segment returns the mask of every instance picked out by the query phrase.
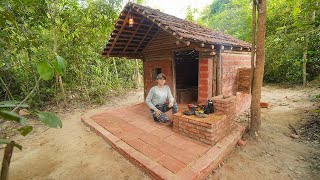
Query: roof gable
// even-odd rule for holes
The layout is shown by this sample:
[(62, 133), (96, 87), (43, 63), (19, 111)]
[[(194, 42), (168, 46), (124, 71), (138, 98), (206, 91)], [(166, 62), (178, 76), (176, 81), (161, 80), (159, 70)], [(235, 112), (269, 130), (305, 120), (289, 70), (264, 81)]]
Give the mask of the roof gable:
[[(192, 44), (199, 47), (212, 49), (216, 46), (225, 46), (237, 51), (245, 49), (249, 50), (251, 46), (249, 43), (235, 38), (229, 35), (203, 27), (197, 24), (172, 16), (151, 8), (132, 3), (127, 3), (119, 16), (114, 29), (103, 53), (101, 54), (108, 56), (112, 56), (136, 58), (143, 58), (143, 51), (154, 36), (159, 30), (160, 28), (173, 36), (177, 40), (177, 44), (181, 42), (187, 45)], [(135, 21), (134, 26), (130, 29), (128, 22), (131, 15)]]

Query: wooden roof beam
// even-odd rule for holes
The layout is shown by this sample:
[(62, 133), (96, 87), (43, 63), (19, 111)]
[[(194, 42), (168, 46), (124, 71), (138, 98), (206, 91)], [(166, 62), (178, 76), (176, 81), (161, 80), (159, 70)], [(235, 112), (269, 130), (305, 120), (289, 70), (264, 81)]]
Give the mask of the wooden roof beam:
[(127, 14), (123, 24), (121, 27), (121, 28), (117, 34), (117, 35), (112, 43), (112, 44), (107, 54), (108, 57), (109, 55), (110, 54), (112, 50), (115, 45), (115, 44), (117, 41), (117, 40), (122, 32), (125, 26), (126, 26), (126, 22), (127, 22), (129, 18), (129, 14), (130, 14), (132, 10), (130, 9)]
[[(154, 26), (156, 24), (153, 24), (153, 25), (149, 27), (149, 28), (145, 34), (143, 38), (140, 42), (139, 45), (138, 45), (136, 50), (134, 51), (137, 52), (140, 47), (142, 43), (145, 39), (151, 30)], [(150, 41), (151, 41), (151, 40), (150, 39)]]
[(135, 36), (138, 31), (138, 30), (145, 19), (145, 17), (143, 17), (140, 21), (139, 25), (138, 26), (133, 34), (132, 36), (131, 34), (131, 37), (124, 49), (123, 52), (125, 52), (125, 51), (130, 43), (131, 43), (132, 40)]

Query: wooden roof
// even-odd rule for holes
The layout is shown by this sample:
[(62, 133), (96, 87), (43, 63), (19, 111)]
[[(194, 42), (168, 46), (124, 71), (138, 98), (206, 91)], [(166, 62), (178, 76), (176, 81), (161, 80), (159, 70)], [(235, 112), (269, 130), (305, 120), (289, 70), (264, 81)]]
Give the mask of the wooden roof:
[[(120, 14), (118, 19), (116, 22), (115, 27), (105, 48), (102, 54), (106, 56), (136, 58), (143, 58), (143, 51), (147, 46), (148, 44), (159, 30), (160, 28), (173, 36), (177, 40), (177, 44), (182, 43), (189, 46), (190, 44), (204, 48), (213, 49), (219, 46), (227, 47), (235, 51), (250, 50), (251, 44), (228, 35), (221, 32), (212, 30), (196, 24), (156, 10), (149, 7), (147, 7), (130, 2), (128, 2)], [(134, 26), (130, 28), (128, 22), (131, 15), (134, 20)]]

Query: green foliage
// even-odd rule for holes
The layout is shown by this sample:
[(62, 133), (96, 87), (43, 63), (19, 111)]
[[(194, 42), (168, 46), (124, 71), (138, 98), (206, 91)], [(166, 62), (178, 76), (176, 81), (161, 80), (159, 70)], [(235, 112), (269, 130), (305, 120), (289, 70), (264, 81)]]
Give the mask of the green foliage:
[(19, 122), (22, 126), (25, 126), (26, 122), (25, 124), (25, 119), (24, 117), (17, 114), (17, 113), (5, 110), (0, 110), (0, 117), (7, 120)]
[[(27, 102), (33, 106), (43, 106), (45, 101), (60, 100), (60, 96), (57, 82), (52, 77), (56, 74), (63, 77), (63, 82), (67, 93), (70, 93), (79, 99), (91, 102), (101, 101), (112, 92), (116, 92), (122, 89), (133, 87), (132, 77), (134, 72), (135, 62), (126, 60), (122, 58), (115, 58), (118, 77), (116, 77), (115, 69), (111, 58), (105, 58), (100, 55), (105, 46), (107, 39), (114, 27), (114, 23), (118, 16), (121, 8), (122, 0), (104, 1), (105, 0), (88, 1), (68, 0), (56, 1), (56, 17), (57, 51), (58, 57), (53, 51), (53, 26), (52, 22), (53, 10), (52, 0), (32, 0), (22, 1), (8, 0), (0, 2), (0, 23), (0, 77), (8, 88), (15, 99), (22, 99), (29, 93), (35, 84), (39, 76), (46, 81), (41, 83), (37, 89), (38, 93), (33, 94)], [(10, 93), (4, 88), (0, 88), (0, 100), (7, 100)]]
[(18, 129), (18, 131), (19, 131), (21, 135), (25, 136), (30, 133), (33, 129), (33, 127), (31, 126), (25, 126)]
[(61, 120), (52, 113), (50, 112), (39, 112), (38, 114), (39, 120), (49, 127), (54, 128), (60, 128), (58, 127), (62, 128), (62, 124)]
[(189, 6), (187, 6), (186, 18), (185, 19), (191, 22), (195, 22), (195, 18), (194, 14), (197, 13), (198, 10), (197, 9), (193, 9)]
[[(4, 139), (0, 139), (0, 144), (7, 144), (11, 143), (11, 141)], [(22, 150), (22, 146), (21, 145), (14, 142), (14, 147), (18, 148), (18, 149)]]
[(240, 39), (250, 42), (251, 40), (251, 31), (252, 27), (251, 23), (252, 19), (251, 14), (251, 5), (249, 0), (214, 0), (212, 4), (205, 9), (200, 19), (200, 23), (209, 27), (223, 32), (234, 36)]
[(54, 65), (55, 69), (56, 70), (58, 75), (60, 76), (64, 76), (66, 73), (66, 62), (63, 57), (57, 55), (56, 57), (56, 61), (54, 61)]
[(43, 61), (39, 63), (37, 67), (38, 72), (41, 78), (45, 80), (48, 80), (52, 79), (52, 78), (54, 74), (54, 69), (47, 61)]
[[(320, 4), (316, 5), (317, 0), (298, 0), (294, 1), (290, 0), (270, 0), (267, 4), (267, 22), (266, 47), (265, 82), (283, 82), (300, 83), (302, 80), (302, 71), (303, 51), (306, 41), (308, 50), (307, 55), (307, 76), (308, 80), (312, 80), (320, 76), (320, 52), (319, 48), (320, 44), (320, 21), (319, 10)], [(252, 29), (252, 0), (214, 0), (211, 5), (205, 9), (200, 20), (201, 24), (208, 26), (214, 29), (222, 31), (243, 40), (250, 42)], [(314, 11), (316, 15), (313, 20)]]
[[(1, 101), (0, 104), (0, 108), (13, 108), (15, 107), (19, 104), (21, 103), (19, 101), (15, 101), (13, 100), (11, 101)], [(24, 103), (20, 105), (20, 107), (25, 108), (29, 107), (29, 105), (25, 103)]]

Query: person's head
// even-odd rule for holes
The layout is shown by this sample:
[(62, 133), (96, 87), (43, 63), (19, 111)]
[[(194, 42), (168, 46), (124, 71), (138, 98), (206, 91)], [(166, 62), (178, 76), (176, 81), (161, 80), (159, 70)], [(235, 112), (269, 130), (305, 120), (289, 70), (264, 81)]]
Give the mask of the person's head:
[(162, 85), (164, 85), (166, 80), (166, 76), (162, 73), (159, 73), (156, 78), (158, 83), (158, 85), (164, 86)]

